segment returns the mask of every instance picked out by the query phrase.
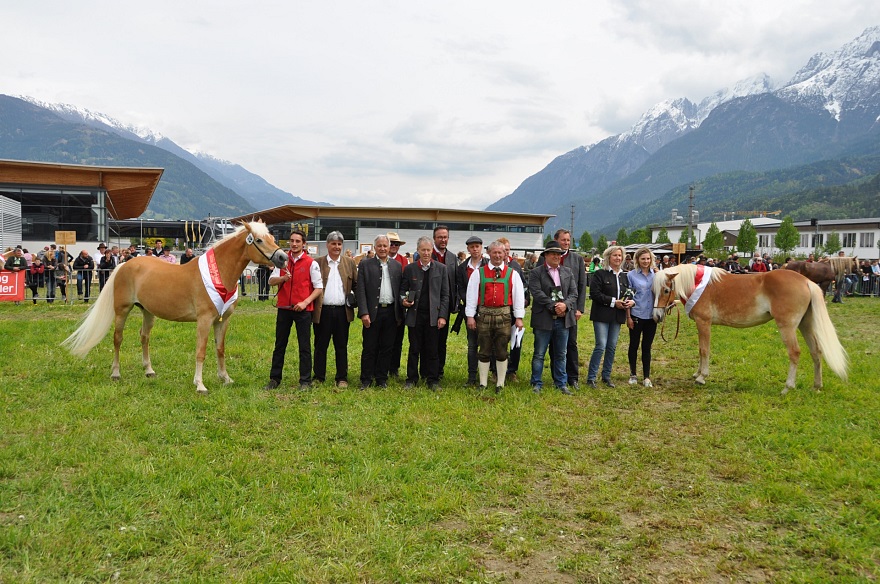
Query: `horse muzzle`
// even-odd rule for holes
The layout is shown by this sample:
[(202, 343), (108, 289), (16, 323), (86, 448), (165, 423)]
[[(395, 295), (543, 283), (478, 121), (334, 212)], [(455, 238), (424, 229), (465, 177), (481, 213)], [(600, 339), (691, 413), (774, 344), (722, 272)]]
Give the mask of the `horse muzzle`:
[(270, 259), (275, 266), (280, 269), (284, 268), (287, 264), (288, 260), (288, 255), (279, 248), (272, 253)]

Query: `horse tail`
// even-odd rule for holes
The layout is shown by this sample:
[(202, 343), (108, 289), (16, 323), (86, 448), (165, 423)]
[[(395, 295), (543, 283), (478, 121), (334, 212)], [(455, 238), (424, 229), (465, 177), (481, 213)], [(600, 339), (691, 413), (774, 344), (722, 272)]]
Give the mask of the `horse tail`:
[(79, 327), (62, 343), (74, 356), (83, 357), (103, 339), (115, 318), (114, 297), (114, 285), (117, 273), (121, 270), (117, 269), (113, 272), (100, 293), (96, 302), (87, 312), (81, 321)]
[(819, 348), (822, 353), (827, 364), (843, 381), (847, 381), (848, 355), (840, 342), (833, 324), (829, 316), (825, 302), (823, 293), (819, 287), (810, 282), (811, 302), (810, 316), (812, 326)]

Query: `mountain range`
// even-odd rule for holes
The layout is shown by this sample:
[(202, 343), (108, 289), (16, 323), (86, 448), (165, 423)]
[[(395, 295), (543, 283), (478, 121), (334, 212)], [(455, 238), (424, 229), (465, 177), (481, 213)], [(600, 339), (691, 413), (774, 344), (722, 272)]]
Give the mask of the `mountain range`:
[[(766, 174), (785, 184), (790, 175), (799, 177), (795, 187), (807, 190), (864, 179), (865, 174), (878, 174), (876, 155), (880, 152), (880, 27), (872, 27), (833, 53), (816, 55), (785, 85), (775, 89), (766, 74), (739, 83), (731, 90), (722, 90), (696, 104), (685, 98), (665, 101), (651, 108), (629, 131), (565, 153), (522, 183), (514, 192), (489, 206), (487, 210), (554, 213), (547, 230), (570, 225), (572, 204), (575, 211), (575, 234), (587, 230), (611, 234), (619, 227), (634, 227), (667, 222), (672, 208), (686, 209), (688, 188), (694, 184), (698, 201), (724, 191), (734, 209), (760, 209), (770, 202)], [(752, 173), (752, 181), (742, 181), (742, 173)], [(725, 205), (724, 200), (714, 200), (715, 209)], [(730, 193), (730, 184), (737, 184), (737, 192)], [(833, 172), (828, 169), (850, 169), (846, 172)]]
[(32, 99), (0, 95), (0, 158), (23, 160), (113, 166), (160, 167), (165, 169), (144, 218), (185, 219), (240, 215), (265, 208), (287, 204), (326, 204), (306, 200), (281, 190), (239, 165), (199, 153), (191, 153), (165, 136), (124, 124), (108, 116), (65, 104), (48, 104)]

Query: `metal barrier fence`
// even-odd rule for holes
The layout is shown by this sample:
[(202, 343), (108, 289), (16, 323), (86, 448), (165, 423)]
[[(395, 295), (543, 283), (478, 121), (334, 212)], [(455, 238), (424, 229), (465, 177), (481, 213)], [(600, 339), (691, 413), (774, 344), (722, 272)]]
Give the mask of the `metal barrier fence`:
[[(62, 279), (57, 271), (34, 275), (27, 271), (25, 281), (26, 289), (25, 300), (35, 303), (46, 303), (73, 304), (79, 302), (88, 302), (97, 298), (113, 270), (71, 270)], [(268, 281), (271, 271), (246, 268), (239, 280), (239, 300), (266, 301), (273, 299), (277, 292), (269, 287)]]

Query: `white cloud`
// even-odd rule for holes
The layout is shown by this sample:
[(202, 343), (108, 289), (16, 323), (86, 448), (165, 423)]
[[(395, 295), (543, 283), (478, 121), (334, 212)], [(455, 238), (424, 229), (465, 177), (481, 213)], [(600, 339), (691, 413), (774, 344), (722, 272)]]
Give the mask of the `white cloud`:
[(482, 207), (507, 194), (561, 153), (627, 129), (650, 106), (665, 99), (687, 97), (696, 101), (741, 79), (766, 71), (778, 82), (786, 81), (814, 52), (834, 50), (880, 20), (880, 4), (843, 0), (837, 3), (797, 0), (781, 4), (755, 0), (734, 3), (626, 0), (524, 2), (520, 0), (473, 2), (453, 0), (439, 4), (408, 2), (255, 3), (157, 0), (141, 7), (102, 0), (13, 3), (0, 9), (4, 30), (0, 54), (0, 92), (70, 103), (156, 130), (183, 145), (238, 163), (301, 198), (353, 204), (382, 200), (439, 206)]

